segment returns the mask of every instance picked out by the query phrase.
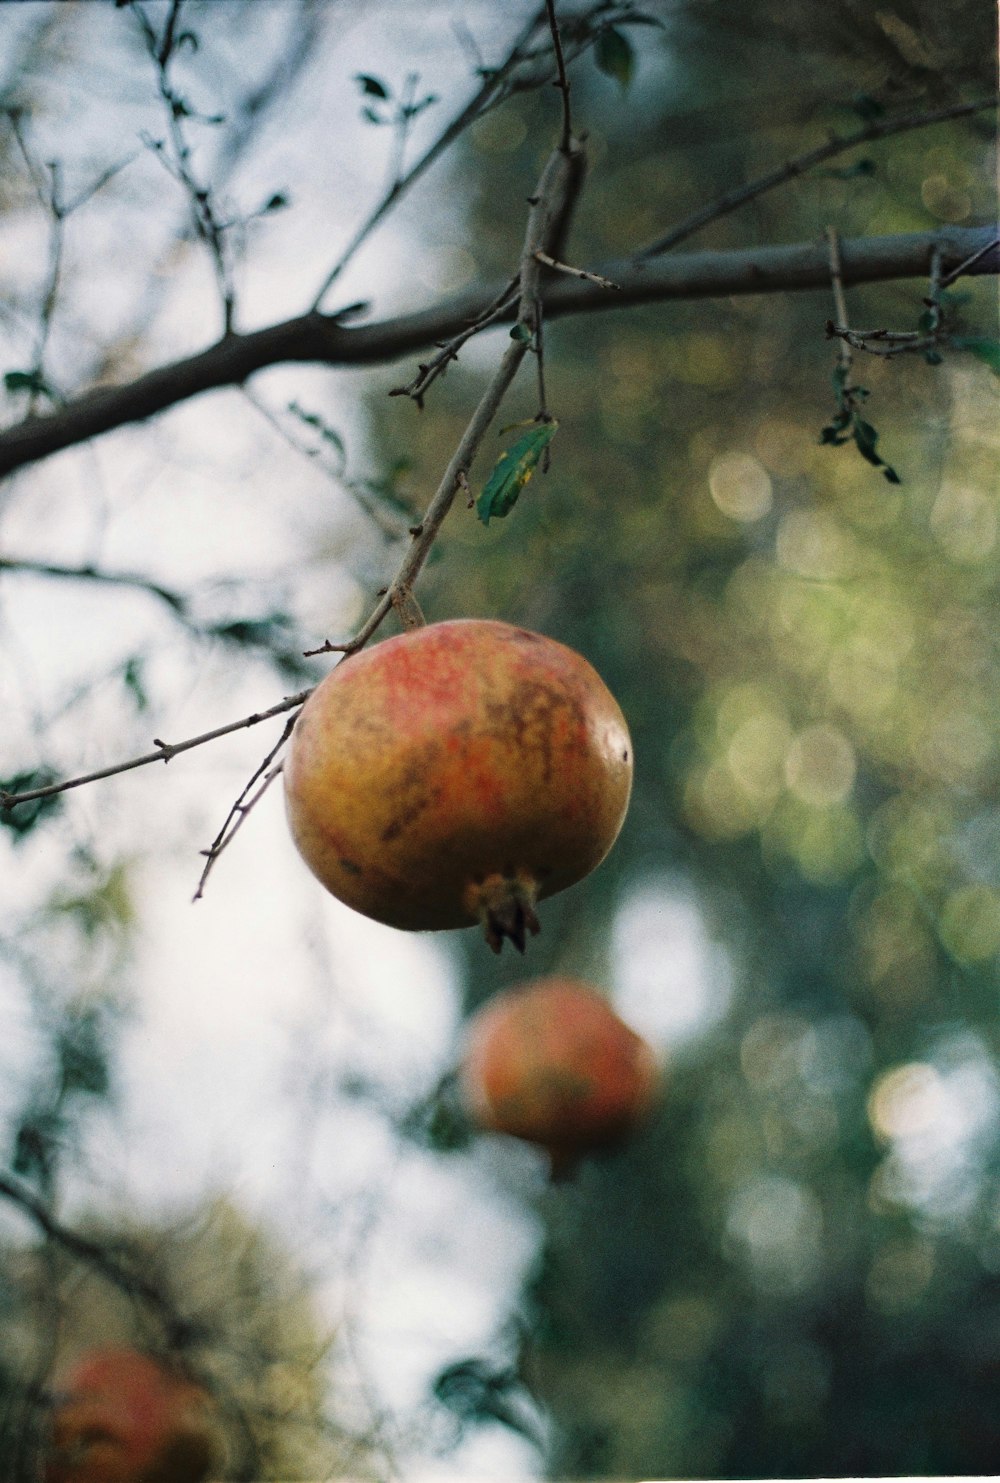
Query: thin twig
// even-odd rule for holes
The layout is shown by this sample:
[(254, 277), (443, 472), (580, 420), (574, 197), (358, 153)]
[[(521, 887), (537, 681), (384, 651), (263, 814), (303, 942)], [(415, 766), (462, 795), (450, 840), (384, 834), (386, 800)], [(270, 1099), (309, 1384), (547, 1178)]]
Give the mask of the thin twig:
[(839, 358), (845, 377), (850, 370), (852, 363), (850, 344), (847, 338), (839, 332), (848, 332), (848, 316), (843, 283), (843, 274), (838, 232), (833, 226), (827, 226), (825, 233), (829, 250), (831, 283), (836, 313), (835, 330), (839, 337)]
[(956, 104), (934, 111), (908, 115), (898, 119), (870, 123), (849, 135), (834, 135), (824, 144), (804, 152), (773, 170), (742, 186), (733, 189), (684, 218), (671, 229), (633, 254), (634, 262), (659, 255), (692, 235), (701, 228), (820, 164), (859, 145), (980, 112), (997, 105), (997, 95), (969, 103)]
[(0, 572), (4, 571), (71, 580), (79, 580), (133, 588), (147, 593), (162, 601), (177, 615), (188, 621), (188, 602), (181, 595), (139, 574), (104, 570), (91, 565), (69, 566), (25, 558), (0, 557)]
[[(549, 420), (545, 375), (545, 358), (544, 311), (542, 298), (538, 297), (535, 304), (535, 329), (533, 343), (536, 360), (536, 369), (538, 393), (538, 410), (537, 417), (539, 421)], [(542, 471), (548, 473), (550, 452), (547, 444), (542, 455)]]
[[(893, 337), (888, 331), (876, 332), (867, 336), (855, 331), (839, 329), (830, 322), (827, 327), (828, 336), (837, 338), (855, 349), (884, 358), (889, 359), (905, 354), (912, 354), (934, 349), (941, 343), (938, 336), (914, 334), (910, 339), (903, 335)], [(894, 338), (897, 343), (890, 343)]]
[(621, 285), (599, 274), (571, 266), (555, 259), (545, 252), (540, 250), (534, 255), (538, 261), (551, 269), (572, 277), (594, 283), (608, 289), (620, 291)]
[(826, 331), (828, 338), (838, 338), (841, 343), (841, 363), (849, 369), (851, 364), (849, 347), (886, 358), (907, 354), (935, 351), (942, 342), (941, 271), (942, 256), (939, 244), (932, 246), (928, 292), (923, 301), (928, 310), (926, 327), (917, 331), (894, 331), (884, 328), (868, 331), (853, 330), (848, 327), (837, 236), (833, 228), (827, 228), (831, 257), (831, 272), (838, 322), (827, 321)]
[(314, 687), (309, 687), (267, 709), (177, 743), (167, 743), (155, 738), (156, 747), (154, 751), (68, 780), (15, 794), (0, 789), (0, 810), (7, 811), (20, 804), (55, 795), (80, 786), (160, 761), (167, 763), (175, 756), (239, 730), (251, 727), (300, 707), (308, 698)]
[[(280, 621), (273, 616), (242, 622), (238, 620), (203, 621), (194, 616), (192, 599), (140, 574), (108, 570), (91, 565), (71, 566), (26, 558), (0, 557), (0, 577), (4, 572), (72, 581), (82, 581), (135, 590), (153, 597), (164, 604), (187, 633), (197, 640), (234, 645), (249, 649), (263, 649), (269, 657), (287, 666), (301, 669), (301, 650), (290, 643), (282, 644), (279, 639)], [(394, 533), (397, 538), (403, 533), (398, 527)], [(111, 672), (120, 673), (120, 666)]]
[(186, 1327), (161, 1290), (140, 1272), (121, 1263), (100, 1243), (83, 1236), (60, 1223), (46, 1204), (29, 1187), (0, 1172), (0, 1196), (17, 1205), (48, 1239), (91, 1267), (126, 1294), (139, 1297), (160, 1314), (169, 1333), (176, 1334)]
[(940, 288), (942, 291), (967, 272), (990, 252), (1000, 246), (1000, 236), (996, 236), (972, 253), (961, 263), (940, 280)]
[(340, 488), (349, 493), (369, 519), (376, 525), (389, 542), (397, 540), (405, 533), (406, 528), (403, 521), (392, 518), (376, 500), (371, 499), (355, 480), (348, 479), (343, 471), (336, 470), (323, 458), (321, 450), (294, 435), (285, 424), (280, 416), (270, 408), (246, 386), (241, 386), (241, 392), (244, 398), (267, 422), (289, 447), (316, 466)]
[(436, 379), (443, 374), (449, 364), (458, 359), (458, 352), (466, 342), (486, 328), (504, 318), (512, 309), (518, 298), (519, 277), (515, 277), (481, 314), (471, 321), (467, 328), (439, 346), (436, 354), (427, 361), (418, 365), (418, 373), (409, 384), (391, 389), (388, 396), (404, 395), (413, 399), (422, 410), (425, 393)]
[[(279, 740), (263, 760), (232, 806), (219, 832), (208, 849), (202, 852), (207, 859), (192, 900), (196, 901), (202, 898), (208, 877), (216, 862), (282, 769), (282, 764), (270, 766), (291, 735), (294, 725), (294, 716), (286, 722)], [(263, 781), (248, 803), (244, 801), (253, 785), (263, 776)]]
[(395, 179), (371, 213), (359, 227), (323, 280), (310, 308), (316, 313), (329, 290), (362, 245), (385, 217), (437, 159), (484, 112), (487, 105), (497, 93), (509, 73), (522, 59), (523, 49), (536, 31), (545, 13), (544, 6), (531, 17), (509, 49), (504, 61), (485, 75), (476, 93), (405, 174)]
[(551, 35), (557, 70), (557, 78), (556, 85), (562, 96), (562, 129), (559, 147), (565, 152), (569, 152), (573, 137), (570, 103), (570, 86), (567, 76), (561, 38), (556, 16), (554, 0), (546, 0), (546, 15)]
[(147, 140), (155, 154), (187, 193), (195, 232), (209, 249), (223, 305), (223, 333), (226, 337), (233, 332), (235, 315), (235, 292), (231, 259), (226, 240), (226, 231), (233, 223), (219, 220), (208, 184), (198, 179), (191, 164), (191, 148), (185, 136), (181, 121), (190, 111), (170, 80), (169, 69), (175, 48), (175, 30), (184, 0), (171, 0), (162, 35), (158, 38), (155, 28), (139, 7), (134, 6), (151, 57), (157, 68), (159, 92), (166, 109), (168, 130), (172, 148), (172, 157), (168, 157), (162, 141)]
[(576, 166), (574, 142), (568, 152), (559, 147), (551, 154), (534, 193), (529, 199), (531, 204), (521, 258), (517, 323), (525, 333), (512, 339), (467, 426), (421, 521), (413, 529), (411, 544), (391, 584), (384, 590), (371, 614), (352, 639), (342, 644), (327, 642), (310, 654), (338, 652), (350, 654), (364, 646), (392, 608), (408, 598), (458, 491), (468, 491), (468, 473), (484, 437), (537, 331), (542, 266), (535, 254), (546, 248), (570, 205), (570, 195), (579, 188), (583, 178)]
[(32, 382), (26, 414), (29, 419), (36, 415), (39, 399), (46, 385), (44, 364), (60, 287), (65, 241), (65, 220), (67, 213), (61, 199), (60, 169), (56, 161), (48, 164), (48, 181), (34, 160), (17, 113), (11, 113), (10, 119), (11, 128), (40, 203), (51, 219), (46, 280), (39, 311), (37, 340), (30, 374)]

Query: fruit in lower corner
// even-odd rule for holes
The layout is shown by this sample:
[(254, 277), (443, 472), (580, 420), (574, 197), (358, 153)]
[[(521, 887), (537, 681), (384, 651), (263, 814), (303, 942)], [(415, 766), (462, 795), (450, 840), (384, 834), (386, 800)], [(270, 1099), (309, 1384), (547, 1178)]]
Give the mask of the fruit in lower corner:
[(526, 933), (538, 931), (536, 902), (581, 880), (603, 860), (621, 829), (631, 789), (632, 751), (628, 729), (618, 704), (587, 659), (547, 637), (499, 621), (466, 619), (431, 624), (384, 641), (345, 660), (313, 691), (296, 722), (284, 771), (286, 806), (292, 836), (307, 865), (334, 897), (377, 921), (408, 930), (456, 929), (480, 921), (495, 952), (507, 937), (523, 952)]
[(459, 1074), (464, 1103), (473, 1122), (482, 1129), (501, 1132), (538, 1145), (549, 1153), (554, 1178), (568, 1173), (582, 1154), (620, 1144), (648, 1116), (656, 1097), (660, 1074), (656, 1056), (647, 1042), (621, 1020), (597, 989), (571, 978), (553, 976), (496, 994), (469, 1021)]
[(219, 1462), (211, 1403), (205, 1391), (163, 1362), (131, 1349), (105, 1349), (86, 1352), (66, 1376), (56, 1381), (57, 1398), (52, 1417), (51, 1437), (42, 1475), (44, 1483), (201, 1483)]

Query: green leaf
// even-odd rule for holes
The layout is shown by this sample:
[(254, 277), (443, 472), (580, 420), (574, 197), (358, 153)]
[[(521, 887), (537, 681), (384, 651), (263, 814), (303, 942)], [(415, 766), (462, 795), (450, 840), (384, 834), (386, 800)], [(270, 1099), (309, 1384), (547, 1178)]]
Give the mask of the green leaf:
[(876, 166), (874, 161), (868, 158), (863, 158), (848, 166), (828, 169), (816, 173), (825, 178), (843, 180), (872, 177), (876, 172)]
[(18, 1175), (29, 1178), (46, 1178), (52, 1170), (58, 1151), (58, 1147), (65, 1129), (64, 1119), (51, 1109), (39, 1110), (33, 1113), (28, 1113), (16, 1132), (11, 1166)]
[(126, 688), (132, 695), (137, 711), (142, 712), (148, 708), (148, 696), (144, 682), (144, 669), (143, 660), (138, 656), (133, 656), (126, 661), (121, 677)]
[(318, 414), (304, 409), (296, 400), (288, 403), (288, 411), (304, 425), (316, 431), (324, 442), (334, 449), (338, 456), (341, 475), (346, 465), (347, 451), (343, 437)]
[(595, 62), (600, 71), (618, 81), (623, 89), (627, 89), (633, 76), (635, 57), (633, 46), (628, 38), (619, 30), (614, 27), (606, 27), (598, 36), (595, 46)]
[(894, 484), (900, 484), (901, 480), (894, 470), (877, 452), (878, 433), (874, 427), (856, 414), (853, 421), (853, 437), (859, 452), (864, 459), (875, 467), (881, 469), (887, 481)]
[(379, 115), (373, 107), (367, 105), (361, 109), (362, 117), (368, 122), (374, 125), (381, 125), (387, 123), (388, 120)]
[(386, 101), (391, 98), (391, 91), (386, 84), (376, 77), (368, 74), (356, 74), (354, 79), (359, 85), (366, 96), (373, 97)]
[(477, 502), (477, 515), (484, 525), (488, 525), (490, 518), (504, 518), (514, 506), (522, 490), (532, 477), (540, 459), (558, 427), (558, 421), (551, 419), (534, 425), (532, 429), (501, 454)]
[(523, 343), (530, 342), (532, 335), (530, 330), (527, 325), (519, 322), (511, 328), (510, 335), (510, 339)]
[[(62, 795), (51, 795), (46, 797), (25, 802), (8, 809), (0, 805), (0, 826), (9, 830), (17, 843), (26, 837), (43, 818), (58, 811), (62, 806)], [(47, 769), (38, 769), (17, 774), (0, 781), (0, 794), (17, 794), (48, 786), (57, 781), (55, 773)]]
[(885, 107), (878, 99), (869, 94), (863, 92), (856, 95), (851, 101), (851, 106), (854, 112), (866, 123), (873, 123), (885, 117)]
[(275, 615), (267, 618), (255, 619), (232, 620), (213, 624), (207, 631), (215, 638), (238, 645), (257, 646), (267, 648), (274, 644), (276, 636), (275, 631), (285, 615)]
[(99, 1016), (93, 1011), (85, 1011), (72, 1017), (58, 1037), (57, 1046), (61, 1083), (64, 1093), (73, 1091), (98, 1096), (106, 1094), (110, 1085), (110, 1076)]
[(954, 343), (957, 348), (966, 350), (988, 365), (995, 375), (1000, 376), (1000, 341), (978, 337), (955, 338)]
[(4, 386), (9, 393), (24, 392), (50, 394), (50, 390), (40, 371), (11, 371), (4, 374)]

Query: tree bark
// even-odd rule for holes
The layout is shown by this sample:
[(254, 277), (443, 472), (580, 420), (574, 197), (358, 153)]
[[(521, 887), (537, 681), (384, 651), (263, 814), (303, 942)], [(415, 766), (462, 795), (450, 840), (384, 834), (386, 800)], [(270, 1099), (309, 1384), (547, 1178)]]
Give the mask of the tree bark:
[[(31, 417), (0, 434), (0, 477), (118, 427), (144, 419), (211, 389), (244, 384), (258, 370), (281, 363), (309, 362), (341, 367), (389, 363), (460, 333), (499, 295), (503, 285), (490, 283), (442, 301), (426, 310), (350, 327), (337, 316), (314, 312), (249, 333), (229, 335), (197, 354), (151, 370), (126, 385), (98, 387), (47, 414)], [(671, 255), (652, 260), (629, 259), (597, 265), (593, 272), (616, 283), (614, 291), (587, 281), (552, 274), (542, 286), (546, 318), (629, 307), (661, 301), (830, 288), (831, 271), (826, 241)], [(842, 241), (842, 279), (845, 285), (928, 276), (933, 249), (941, 251), (941, 273), (946, 276), (980, 252), (967, 273), (996, 275), (1000, 270), (999, 232), (993, 226)]]

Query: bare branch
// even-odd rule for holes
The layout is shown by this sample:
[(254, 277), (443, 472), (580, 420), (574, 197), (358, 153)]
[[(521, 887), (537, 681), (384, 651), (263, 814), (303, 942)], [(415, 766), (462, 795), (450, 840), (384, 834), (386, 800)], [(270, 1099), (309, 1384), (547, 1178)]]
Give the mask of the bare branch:
[[(847, 332), (848, 316), (844, 287), (839, 235), (833, 227), (828, 226), (825, 233), (829, 252), (831, 282), (836, 315), (836, 333)], [(839, 349), (839, 360), (845, 376), (850, 372), (852, 364), (849, 341), (846, 335), (841, 335)]]
[(313, 301), (312, 310), (317, 311), (329, 290), (364, 242), (387, 215), (429, 168), (483, 112), (499, 91), (508, 74), (523, 58), (524, 48), (535, 33), (545, 13), (544, 5), (530, 19), (511, 46), (506, 57), (497, 68), (488, 70), (475, 94), (405, 174), (395, 174), (390, 186), (369, 216), (356, 231), (336, 262), (327, 273)]
[(521, 258), (519, 278), (520, 288), (516, 322), (528, 332), (510, 341), (448, 465), (422, 520), (413, 528), (411, 544), (393, 580), (358, 633), (347, 644), (326, 644), (317, 652), (353, 653), (365, 644), (394, 606), (405, 612), (414, 585), (459, 490), (468, 491), (468, 474), (479, 448), (530, 345), (536, 327), (541, 265), (535, 254), (549, 245), (583, 179), (574, 159), (579, 147), (571, 140), (571, 150), (556, 149), (550, 156), (532, 198)]
[(114, 775), (159, 761), (169, 762), (174, 756), (242, 729), (254, 726), (301, 706), (312, 692), (312, 686), (267, 709), (177, 743), (166, 743), (154, 737), (155, 751), (61, 782), (15, 794), (0, 789), (0, 810), (7, 811), (20, 804), (55, 795)]
[(519, 277), (515, 277), (486, 309), (470, 322), (467, 327), (447, 341), (440, 344), (437, 353), (426, 362), (418, 366), (418, 375), (407, 385), (392, 389), (388, 394), (392, 396), (404, 395), (410, 397), (422, 408), (425, 393), (437, 378), (444, 373), (450, 363), (458, 359), (458, 350), (468, 341), (490, 325), (499, 322), (512, 312), (518, 298)]
[[(256, 371), (275, 364), (312, 362), (341, 367), (387, 363), (461, 333), (503, 293), (503, 286), (493, 283), (448, 299), (429, 309), (365, 325), (347, 326), (340, 315), (312, 313), (253, 332), (225, 337), (194, 356), (159, 367), (122, 386), (98, 388), (49, 413), (27, 419), (0, 434), (0, 476), (120, 426), (146, 418), (208, 390), (243, 384)], [(829, 288), (830, 275), (826, 243), (822, 241), (668, 256), (661, 262), (618, 261), (597, 265), (596, 271), (620, 286), (615, 296), (584, 281), (548, 281), (540, 286), (547, 319), (675, 299), (695, 299)], [(969, 276), (1000, 273), (1000, 241), (994, 226), (844, 240), (841, 245), (845, 285), (926, 277), (930, 253), (936, 244), (941, 249), (943, 282), (958, 269)], [(495, 322), (511, 322), (516, 316), (511, 306)]]
[[(291, 735), (294, 724), (294, 716), (287, 721), (278, 741), (253, 774), (232, 806), (219, 832), (209, 848), (203, 852), (207, 858), (192, 901), (202, 899), (208, 877), (218, 858), (231, 842), (247, 817), (282, 770), (280, 763), (272, 767), (274, 760)], [(245, 802), (252, 786), (263, 776), (263, 781), (249, 801)]]
[(158, 1313), (165, 1324), (167, 1332), (177, 1338), (182, 1336), (177, 1331), (187, 1328), (162, 1291), (140, 1272), (118, 1261), (104, 1245), (83, 1236), (60, 1223), (45, 1203), (26, 1185), (0, 1172), (0, 1196), (18, 1206), (46, 1237), (89, 1266), (126, 1294), (139, 1297)]
[(74, 567), (25, 558), (0, 557), (0, 572), (4, 571), (71, 580), (80, 580), (134, 588), (154, 596), (167, 605), (175, 614), (186, 619), (188, 606), (186, 598), (139, 574), (104, 570), (90, 565)]
[(235, 293), (231, 256), (226, 237), (227, 228), (233, 224), (219, 218), (209, 186), (196, 176), (192, 163), (190, 146), (185, 136), (182, 120), (190, 115), (191, 111), (170, 80), (170, 64), (175, 54), (176, 27), (184, 0), (171, 0), (161, 35), (157, 36), (155, 28), (138, 6), (134, 6), (151, 57), (157, 69), (159, 91), (165, 107), (171, 149), (169, 155), (162, 141), (148, 141), (157, 157), (184, 189), (188, 197), (194, 229), (209, 250), (223, 306), (223, 329), (226, 336), (232, 332), (235, 312)]
[(574, 267), (556, 260), (547, 253), (539, 251), (534, 255), (538, 261), (553, 270), (575, 278), (594, 283), (606, 289), (618, 290), (620, 285), (598, 274)]
[(994, 235), (962, 262), (952, 269), (946, 276), (941, 278), (939, 288), (943, 290), (948, 287), (960, 277), (968, 273), (990, 252), (1000, 247), (1000, 236)]
[[(0, 577), (5, 572), (60, 580), (81, 581), (135, 590), (147, 594), (163, 603), (186, 632), (196, 639), (238, 646), (250, 650), (263, 650), (268, 657), (285, 668), (285, 674), (303, 670), (300, 649), (291, 642), (289, 635), (281, 635), (282, 617), (275, 615), (246, 619), (201, 620), (195, 614), (196, 605), (192, 598), (165, 586), (141, 574), (109, 570), (91, 565), (72, 566), (32, 559), (15, 557), (0, 557)], [(397, 538), (404, 532), (399, 527), (394, 533)]]
[(573, 135), (570, 104), (570, 86), (567, 76), (564, 56), (559, 28), (556, 16), (554, 0), (546, 0), (546, 16), (551, 34), (557, 70), (557, 78), (556, 85), (560, 91), (562, 102), (562, 129), (560, 141), (560, 147), (565, 153), (570, 151)]
[(816, 166), (862, 144), (980, 112), (998, 105), (997, 95), (933, 111), (907, 115), (898, 119), (875, 121), (848, 135), (834, 135), (824, 144), (799, 155), (753, 181), (738, 187), (700, 208), (633, 255), (636, 261), (645, 260), (665, 252), (703, 227), (794, 178), (800, 177)]

